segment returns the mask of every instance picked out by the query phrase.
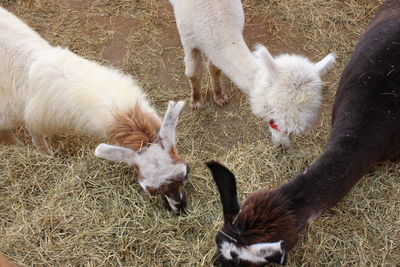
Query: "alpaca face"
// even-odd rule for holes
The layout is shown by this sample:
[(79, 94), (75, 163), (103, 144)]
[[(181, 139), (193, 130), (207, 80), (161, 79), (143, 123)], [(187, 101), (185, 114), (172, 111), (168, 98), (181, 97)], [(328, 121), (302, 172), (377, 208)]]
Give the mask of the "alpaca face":
[(186, 181), (188, 173), (188, 166), (178, 155), (176, 148), (175, 132), (179, 114), (184, 105), (184, 101), (179, 103), (170, 102), (159, 132), (155, 140), (149, 145), (138, 151), (123, 147), (104, 144), (100, 144), (95, 151), (95, 156), (105, 159), (124, 162), (138, 170), (139, 182), (143, 190), (150, 195), (162, 195), (169, 206), (175, 213), (181, 212), (186, 205), (186, 196), (183, 190), (183, 187)]
[[(260, 66), (260, 71), (256, 80), (254, 91), (251, 94), (250, 100), (253, 113), (262, 118), (269, 124), (273, 142), (276, 144), (281, 144), (286, 147), (290, 146), (290, 135), (295, 134), (299, 134), (315, 124), (319, 117), (320, 112), (322, 83), (321, 78), (332, 65), (335, 61), (335, 54), (330, 54), (320, 61), (316, 63), (312, 63), (306, 58), (296, 55), (282, 55), (276, 58), (272, 57), (264, 46), (258, 46), (255, 51), (254, 54)], [(277, 127), (271, 127), (272, 120)]]
[(148, 147), (139, 153), (133, 164), (138, 169), (139, 177), (139, 182), (143, 190), (151, 195), (161, 195), (164, 199), (172, 211), (176, 213), (182, 212), (186, 205), (186, 196), (183, 189), (186, 182), (189, 170), (188, 165), (174, 155), (163, 146), (162, 139), (159, 143), (153, 144)]
[(282, 265), (286, 264), (287, 259), (283, 241), (275, 242), (269, 242), (259, 243), (248, 246), (239, 246), (232, 242), (228, 240), (224, 240), (223, 237), (217, 237), (217, 244), (219, 251), (218, 262), (223, 266), (264, 266), (268, 263), (277, 263)]
[(275, 191), (262, 190), (251, 194), (243, 203), (240, 208), (237, 200), (235, 179), (233, 174), (224, 166), (216, 162), (208, 162), (207, 165), (211, 171), (218, 188), (220, 194), (224, 218), (224, 227), (216, 234), (217, 254), (217, 262), (223, 266), (263, 266), (268, 263), (273, 263), (285, 264), (287, 259), (287, 251), (293, 247), (297, 240), (297, 230), (295, 218), (290, 208), (290, 202), (282, 195)]

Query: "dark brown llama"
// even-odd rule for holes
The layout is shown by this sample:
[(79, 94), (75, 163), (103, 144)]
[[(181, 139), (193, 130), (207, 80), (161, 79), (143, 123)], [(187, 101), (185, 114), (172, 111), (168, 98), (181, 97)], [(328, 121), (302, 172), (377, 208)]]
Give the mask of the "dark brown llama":
[(400, 159), (400, 0), (389, 0), (384, 3), (370, 24), (367, 31), (361, 38), (351, 60), (343, 72), (336, 96), (332, 117), (332, 129), (325, 149), (321, 156), (302, 173), (287, 183), (273, 190), (262, 190), (252, 193), (239, 208), (236, 192), (235, 177), (228, 169), (216, 162), (207, 162), (220, 193), (224, 217), (224, 227), (215, 235), (218, 248), (218, 262), (223, 266), (262, 266), (270, 262), (285, 264), (287, 252), (293, 248), (298, 238), (298, 233), (314, 219), (340, 202), (375, 163), (382, 161)]

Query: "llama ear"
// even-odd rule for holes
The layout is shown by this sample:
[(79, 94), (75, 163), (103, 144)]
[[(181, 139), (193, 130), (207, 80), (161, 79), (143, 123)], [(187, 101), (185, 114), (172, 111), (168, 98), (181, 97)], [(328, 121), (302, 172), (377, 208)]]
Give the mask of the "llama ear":
[(266, 47), (260, 44), (257, 44), (254, 49), (253, 54), (259, 64), (260, 65), (267, 69), (271, 75), (272, 76), (276, 78), (278, 75), (278, 66), (275, 61), (275, 60)]
[(116, 146), (106, 144), (102, 143), (96, 147), (94, 154), (96, 157), (108, 160), (115, 161), (121, 161), (126, 163), (133, 166), (135, 158), (137, 154), (135, 151), (127, 148)]
[(272, 243), (266, 242), (262, 243), (258, 243), (248, 246), (249, 253), (257, 257), (261, 257), (271, 263), (277, 263), (282, 265), (286, 265), (287, 256), (286, 252), (284, 248), (284, 241), (280, 241)]
[(185, 102), (183, 101), (176, 102), (172, 101), (170, 101), (168, 105), (168, 108), (165, 114), (159, 133), (159, 135), (164, 145), (168, 147), (169, 146), (175, 146), (176, 142), (176, 128), (178, 121), (178, 119), (179, 115), (185, 104)]
[(331, 53), (315, 64), (314, 67), (315, 71), (321, 76), (325, 75), (328, 70), (332, 67), (335, 62), (336, 58), (336, 54), (335, 53)]
[(215, 161), (211, 161), (206, 163), (207, 167), (211, 170), (213, 178), (217, 186), (220, 196), (223, 209), (224, 219), (225, 224), (232, 223), (233, 219), (239, 211), (239, 204), (237, 198), (235, 175), (232, 173), (224, 166)]

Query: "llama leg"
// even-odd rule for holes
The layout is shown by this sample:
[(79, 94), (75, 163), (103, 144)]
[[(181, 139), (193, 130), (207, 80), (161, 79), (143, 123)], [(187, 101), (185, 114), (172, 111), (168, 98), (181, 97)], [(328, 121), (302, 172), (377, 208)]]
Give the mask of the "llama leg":
[(0, 145), (13, 145), (17, 143), (17, 140), (14, 134), (11, 130), (0, 130)]
[(185, 75), (189, 80), (192, 91), (192, 95), (191, 108), (195, 110), (200, 110), (202, 105), (201, 90), (201, 81), (203, 74), (203, 66), (201, 52), (197, 49), (192, 49), (188, 51), (185, 50)]
[(223, 107), (224, 105), (228, 103), (229, 97), (225, 94), (221, 85), (221, 70), (219, 69), (209, 61), (208, 62), (208, 68), (210, 75), (212, 86), (214, 93), (214, 101), (218, 106)]
[(51, 155), (51, 151), (49, 148), (44, 135), (40, 134), (38, 134), (30, 130), (31, 138), (32, 136), (32, 141), (35, 147), (42, 153), (47, 155)]

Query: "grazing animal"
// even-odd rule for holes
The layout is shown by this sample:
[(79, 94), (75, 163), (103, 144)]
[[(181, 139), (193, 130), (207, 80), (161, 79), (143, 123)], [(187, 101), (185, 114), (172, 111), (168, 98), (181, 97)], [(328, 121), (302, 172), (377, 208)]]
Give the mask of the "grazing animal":
[(27, 25), (5, 9), (0, 7), (0, 87), (0, 144), (14, 144), (16, 140), (12, 130), (19, 126), (27, 127), (32, 137), (33, 143), (41, 152), (50, 153), (45, 136), (68, 133), (70, 132), (95, 136), (113, 141), (120, 146), (99, 145), (94, 154), (101, 158), (123, 161), (137, 169), (141, 187), (151, 195), (159, 194), (165, 197), (170, 207), (177, 213), (187, 204), (183, 188), (188, 172), (188, 167), (178, 155), (175, 142), (175, 130), (179, 114), (185, 102), (170, 102), (163, 122), (149, 103), (144, 92), (132, 78), (116, 70), (85, 59), (64, 48), (53, 47)]
[(269, 126), (273, 142), (286, 147), (290, 146), (290, 135), (301, 133), (314, 124), (318, 118), (320, 112), (322, 83), (321, 78), (335, 62), (335, 54), (330, 54), (317, 63), (313, 63), (303, 56), (284, 54), (274, 58), (264, 46), (258, 45), (252, 55), (243, 38), (244, 16), (243, 10), (240, 0), (221, 0), (217, 1), (209, 0), (170, 0), (174, 10), (177, 25), (184, 51), (185, 74), (189, 80), (192, 90), (192, 97), (191, 108), (196, 109), (201, 109), (201, 81), (203, 73), (202, 53), (209, 59), (208, 66), (214, 93), (214, 100), (216, 104), (222, 107), (228, 102), (228, 97), (223, 91), (220, 80), (221, 70), (245, 93), (249, 96), (251, 108), (254, 114), (263, 119)]
[(368, 30), (361, 38), (351, 60), (343, 72), (336, 96), (332, 117), (332, 129), (325, 149), (321, 156), (302, 173), (287, 183), (273, 190), (261, 190), (250, 194), (239, 208), (234, 175), (225, 167), (215, 162), (209, 162), (208, 164), (220, 193), (224, 217), (224, 226), (216, 235), (219, 259), (223, 266), (263, 266), (269, 262), (285, 263), (288, 251), (292, 249), (298, 238), (298, 233), (313, 220), (342, 200), (371, 167), (378, 162), (389, 160), (398, 160), (400, 156), (400, 1), (390, 0), (385, 2), (372, 21)]

